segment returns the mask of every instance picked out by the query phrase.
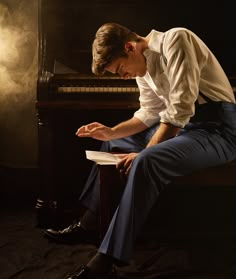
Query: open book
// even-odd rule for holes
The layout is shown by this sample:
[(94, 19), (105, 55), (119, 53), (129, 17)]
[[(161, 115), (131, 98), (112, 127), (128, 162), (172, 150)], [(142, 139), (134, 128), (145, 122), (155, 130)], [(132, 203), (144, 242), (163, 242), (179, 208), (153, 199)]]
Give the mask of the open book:
[(85, 151), (86, 155), (86, 158), (93, 161), (98, 164), (103, 165), (116, 165), (121, 158), (125, 155), (128, 155), (126, 154), (116, 154), (105, 152), (97, 151), (93, 151), (87, 150)]

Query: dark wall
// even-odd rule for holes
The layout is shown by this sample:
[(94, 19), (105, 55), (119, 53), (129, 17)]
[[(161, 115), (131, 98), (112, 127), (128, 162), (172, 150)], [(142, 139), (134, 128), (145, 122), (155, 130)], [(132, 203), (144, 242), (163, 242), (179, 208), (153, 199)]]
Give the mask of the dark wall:
[[(232, 3), (225, 1), (218, 3), (211, 1), (156, 1), (128, 0), (124, 1), (94, 0), (83, 1), (71, 0), (69, 6), (66, 0), (42, 0), (42, 5), (44, 14), (43, 18), (44, 28), (48, 30), (49, 34), (49, 39), (48, 46), (52, 54), (55, 54), (55, 59), (59, 60), (78, 71), (90, 71), (91, 59), (91, 55), (90, 50), (94, 35), (99, 26), (106, 22), (117, 22), (126, 26), (143, 36), (147, 35), (152, 28), (163, 31), (173, 27), (186, 27), (197, 33), (209, 46), (219, 59), (229, 76), (236, 75), (235, 63), (236, 59), (235, 49), (236, 45), (236, 41), (234, 29), (234, 21)], [(83, 63), (87, 58), (90, 63)], [(52, 40), (50, 43), (50, 36)]]

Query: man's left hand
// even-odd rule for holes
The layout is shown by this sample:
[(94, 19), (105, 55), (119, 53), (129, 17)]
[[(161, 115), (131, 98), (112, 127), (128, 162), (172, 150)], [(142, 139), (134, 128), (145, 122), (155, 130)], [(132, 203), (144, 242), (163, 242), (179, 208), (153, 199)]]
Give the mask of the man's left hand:
[(127, 176), (129, 172), (132, 165), (132, 163), (134, 159), (138, 154), (139, 153), (130, 153), (122, 157), (122, 159), (117, 163), (116, 167), (119, 171), (120, 172), (121, 176)]

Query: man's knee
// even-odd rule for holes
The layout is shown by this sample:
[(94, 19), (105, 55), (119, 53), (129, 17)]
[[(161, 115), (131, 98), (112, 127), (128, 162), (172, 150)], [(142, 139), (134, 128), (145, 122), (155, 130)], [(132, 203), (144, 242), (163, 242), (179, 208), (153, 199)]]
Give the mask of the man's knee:
[(148, 176), (154, 178), (152, 179), (156, 178), (157, 181), (161, 181), (165, 184), (170, 182), (173, 171), (177, 168), (176, 165), (176, 161), (167, 154), (169, 153), (165, 151), (165, 149), (166, 148), (154, 146), (156, 147), (150, 147), (145, 149), (141, 152), (138, 155), (135, 159), (135, 160), (134, 164), (137, 172), (140, 172), (144, 174), (142, 175)]

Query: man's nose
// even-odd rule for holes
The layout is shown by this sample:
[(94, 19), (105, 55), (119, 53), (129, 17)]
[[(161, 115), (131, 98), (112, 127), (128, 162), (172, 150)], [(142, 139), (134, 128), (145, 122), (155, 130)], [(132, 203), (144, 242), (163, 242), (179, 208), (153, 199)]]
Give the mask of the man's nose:
[(119, 76), (123, 79), (127, 79), (125, 73), (120, 71), (119, 73), (118, 71)]

